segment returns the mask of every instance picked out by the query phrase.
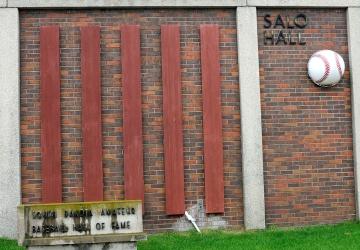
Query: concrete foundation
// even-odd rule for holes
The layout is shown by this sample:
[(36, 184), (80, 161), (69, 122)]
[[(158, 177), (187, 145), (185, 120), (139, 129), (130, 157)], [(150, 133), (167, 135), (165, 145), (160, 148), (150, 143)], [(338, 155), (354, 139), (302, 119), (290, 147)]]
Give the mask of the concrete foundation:
[(91, 244), (71, 245), (67, 245), (49, 246), (45, 246), (29, 247), (28, 250), (134, 250), (138, 249), (136, 243), (105, 243), (101, 244)]

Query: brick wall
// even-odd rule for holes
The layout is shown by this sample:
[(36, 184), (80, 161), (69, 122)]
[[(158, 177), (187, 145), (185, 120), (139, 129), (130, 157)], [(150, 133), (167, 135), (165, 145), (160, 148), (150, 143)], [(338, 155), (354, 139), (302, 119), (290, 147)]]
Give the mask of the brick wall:
[[(347, 70), (344, 79), (335, 87), (326, 89), (315, 86), (308, 78), (306, 67), (309, 57), (318, 50), (329, 49), (336, 51), (343, 56), (347, 69), (349, 68), (348, 57), (346, 18), (345, 10), (277, 9), (259, 9), (258, 14), (258, 25), (263, 133), (264, 165), (266, 212), (266, 223), (284, 226), (324, 223), (332, 223), (344, 220), (353, 219), (355, 214), (354, 193), (354, 180), (352, 148), (351, 100), (349, 73)], [(264, 16), (269, 13), (273, 19), (278, 15), (294, 17), (298, 13), (305, 13), (310, 21), (308, 25), (303, 31), (307, 45), (285, 45), (282, 41), (277, 45), (264, 45)], [(301, 31), (295, 28), (295, 32)]]
[[(83, 201), (82, 164), (80, 54), (80, 26), (99, 25), (101, 29), (101, 63), (102, 109), (104, 189), (105, 200), (124, 199), (122, 116), (122, 79), (119, 26), (125, 23), (141, 25), (142, 99), (144, 149), (145, 207), (144, 225), (147, 232), (189, 228), (190, 224), (178, 216), (165, 216), (162, 97), (160, 39), (160, 24), (177, 23), (181, 26), (181, 54), (186, 208), (196, 215), (201, 225), (237, 228), (243, 225), (239, 98), (235, 10), (166, 9), (160, 10), (147, 9), (143, 10), (77, 10), (63, 11), (43, 10), (21, 11), (21, 108), (22, 194), (24, 203), (37, 203), (41, 201), (39, 85), (39, 26), (56, 24), (60, 26), (61, 68), (61, 108), (63, 201)], [(345, 10), (319, 9), (258, 9), (258, 24), (265, 182), (266, 224), (285, 226), (336, 222), (351, 219), (355, 216), (352, 144), (350, 87), (349, 72), (346, 71), (344, 79), (335, 87), (327, 89), (317, 87), (307, 78), (306, 65), (309, 58), (315, 51), (322, 49), (332, 49), (343, 55), (348, 70), (348, 54)], [(205, 216), (203, 208), (204, 187), (202, 103), (199, 25), (205, 23), (218, 24), (220, 28), (220, 43), (224, 153), (225, 214)], [(282, 41), (277, 45), (264, 45), (264, 16), (270, 13), (272, 21), (278, 15), (293, 17), (299, 13), (305, 13), (309, 20), (308, 26), (303, 30), (295, 29), (293, 33), (302, 32), (307, 45), (285, 45)]]
[[(186, 208), (197, 212), (201, 222), (208, 226), (224, 225), (233, 228), (243, 226), (241, 166), (239, 97), (235, 10), (180, 10), (147, 10), (74, 10), (66, 11), (36, 10), (20, 12), (21, 34), (21, 139), (22, 165), (22, 203), (39, 203), (41, 199), (40, 144), (39, 85), (39, 27), (45, 25), (60, 25), (61, 105), (61, 126), (63, 202), (83, 201), (82, 164), (80, 54), (80, 26), (99, 25), (101, 29), (101, 66), (104, 194), (105, 200), (116, 200), (124, 198), (123, 161), (121, 65), (121, 48), (119, 28), (121, 24), (141, 24), (141, 53), (142, 67), (141, 71), (144, 153), (145, 207), (144, 227), (149, 232), (181, 227), (183, 221), (177, 216), (165, 216), (164, 168), (163, 163), (163, 133), (160, 37), (160, 24), (177, 23), (181, 26), (181, 59), (184, 139), (185, 187)], [(201, 206), (204, 196), (203, 133), (199, 25), (205, 23), (218, 24), (220, 28), (220, 43), (224, 152), (225, 212), (222, 216), (203, 216)]]

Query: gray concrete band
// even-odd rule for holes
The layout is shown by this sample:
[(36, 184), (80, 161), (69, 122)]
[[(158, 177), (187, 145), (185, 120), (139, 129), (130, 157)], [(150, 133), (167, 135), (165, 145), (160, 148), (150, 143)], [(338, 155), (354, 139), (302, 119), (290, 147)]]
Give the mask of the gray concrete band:
[(354, 167), (355, 189), (356, 211), (356, 219), (359, 220), (360, 218), (360, 151), (360, 34), (359, 30), (360, 24), (360, 8), (348, 8), (347, 13), (348, 37), (349, 55), (350, 67), (352, 95), (352, 117), (353, 139), (353, 149)]
[(19, 16), (17, 8), (4, 8), (0, 10), (0, 83), (1, 87), (0, 96), (0, 157), (0, 187), (0, 236), (12, 238), (16, 238), (17, 234), (17, 207), (20, 203), (21, 190), (20, 189), (20, 179), (21, 175), (20, 168), (20, 131), (19, 127), (20, 119), (20, 114), (19, 103), (20, 105), (19, 90)]
[(242, 156), (243, 180), (244, 218), (245, 229), (261, 229), (265, 228), (265, 210), (264, 189), (263, 166), (262, 135), (261, 107), (260, 92), (258, 47), (257, 24), (257, 15), (255, 7), (237, 7), (237, 14), (238, 53), (239, 70), (240, 92), (241, 128)]
[(299, 7), (324, 8), (337, 8), (342, 7), (344, 8), (349, 7), (360, 6), (360, 1), (358, 0), (247, 0), (247, 6), (265, 7), (288, 8), (294, 7), (298, 8)]
[(89, 8), (93, 7), (112, 8), (128, 8), (161, 7), (239, 7), (243, 6), (258, 7), (304, 7), (321, 8), (325, 7), (329, 8), (342, 7), (351, 7), (360, 6), (360, 0), (223, 0), (219, 1), (209, 0), (200, 0), (196, 1), (190, 0), (150, 0), (146, 1), (140, 0), (64, 0), (49, 0), (45, 1), (37, 0), (0, 0), (0, 7), (31, 8)]
[(34, 0), (8, 0), (7, 5), (8, 7), (27, 8), (89, 8), (93, 7), (112, 8), (141, 8), (148, 7), (146, 8), (157, 7), (233, 7), (242, 6), (246, 5), (246, 0), (224, 0), (220, 1), (208, 0), (196, 0), (198, 1), (190, 0), (146, 0), (148, 1), (140, 0), (70, 0), (48, 0), (44, 1)]

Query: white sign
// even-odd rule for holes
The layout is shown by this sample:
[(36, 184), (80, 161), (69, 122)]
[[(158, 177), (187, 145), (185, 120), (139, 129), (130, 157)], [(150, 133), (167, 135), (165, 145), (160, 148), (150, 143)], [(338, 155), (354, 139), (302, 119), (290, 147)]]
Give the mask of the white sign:
[(142, 213), (142, 206), (141, 201), (118, 201), (116, 202), (101, 202), (67, 203), (43, 205), (25, 205), (19, 207), (19, 216), (23, 216), (23, 235), (24, 241), (29, 240), (36, 243), (36, 239), (68, 239), (72, 237), (93, 236), (142, 233), (143, 232)]

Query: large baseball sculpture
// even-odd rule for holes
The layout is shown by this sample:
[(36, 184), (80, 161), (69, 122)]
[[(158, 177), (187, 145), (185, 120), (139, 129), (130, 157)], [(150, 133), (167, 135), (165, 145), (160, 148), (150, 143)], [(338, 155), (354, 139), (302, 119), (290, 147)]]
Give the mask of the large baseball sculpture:
[(333, 51), (329, 50), (320, 50), (312, 55), (308, 63), (308, 73), (313, 82), (318, 85), (322, 87), (330, 87), (336, 85), (340, 81), (343, 76), (345, 69), (345, 64), (343, 58), (337, 53)]

